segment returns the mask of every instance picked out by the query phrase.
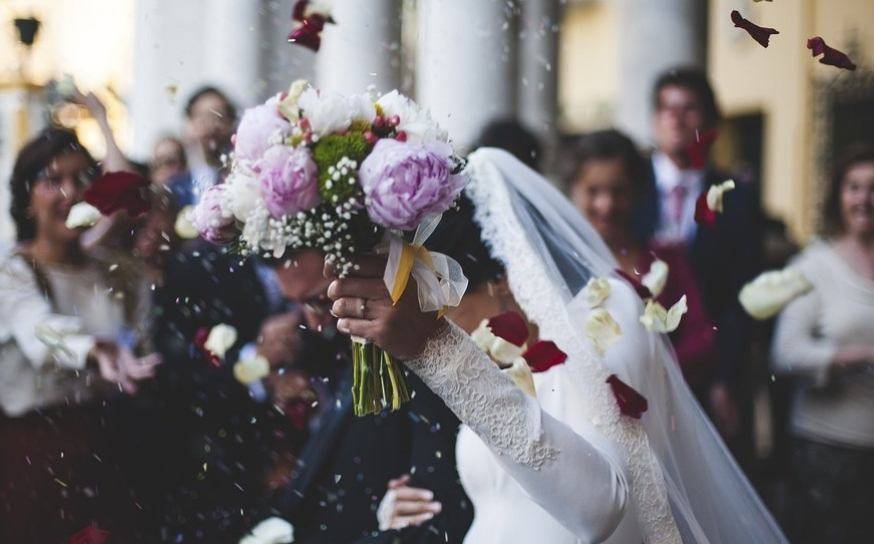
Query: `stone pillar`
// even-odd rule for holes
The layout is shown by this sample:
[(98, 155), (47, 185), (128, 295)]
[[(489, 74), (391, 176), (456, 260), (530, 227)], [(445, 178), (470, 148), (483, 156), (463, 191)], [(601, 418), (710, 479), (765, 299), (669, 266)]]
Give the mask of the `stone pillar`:
[(401, 6), (401, 0), (335, 0), (332, 13), (337, 24), (327, 24), (322, 34), (322, 45), (316, 57), (316, 80), (319, 88), (349, 94), (362, 93), (372, 84), (380, 93), (390, 91), (398, 87), (400, 82)]
[(526, 0), (521, 7), (522, 11), (519, 26), (519, 75), (517, 86), (520, 120), (548, 143), (553, 139), (556, 129), (555, 125), (557, 112), (557, 52), (558, 48), (559, 10), (558, 0)]
[(437, 121), (448, 131), (458, 147), (465, 148), (473, 144), (483, 126), (494, 119), (515, 116), (515, 53), (516, 35), (507, 3), (502, 0), (421, 0), (419, 4), (416, 94), (418, 101), (429, 108)]
[(204, 78), (224, 90), (240, 106), (247, 107), (255, 104), (261, 92), (262, 83), (259, 79), (259, 42), (264, 39), (261, 31), (259, 11), (261, 2), (254, 2), (250, 0), (207, 0), (203, 5), (202, 10), (204, 35), (203, 44), (204, 52)]
[(617, 14), (617, 25), (620, 43), (619, 64), (619, 93), (617, 105), (617, 125), (627, 131), (641, 144), (651, 144), (651, 88), (657, 77), (664, 70), (679, 66), (694, 66), (703, 67), (706, 59), (706, 16), (707, 2), (700, 0), (616, 0)]
[(4, 180), (0, 186), (0, 244), (12, 244), (15, 239), (15, 229), (9, 212), (11, 201), (9, 182), (17, 155), (23, 145), (46, 125), (45, 108), (41, 87), (16, 82), (0, 87), (0, 179)]

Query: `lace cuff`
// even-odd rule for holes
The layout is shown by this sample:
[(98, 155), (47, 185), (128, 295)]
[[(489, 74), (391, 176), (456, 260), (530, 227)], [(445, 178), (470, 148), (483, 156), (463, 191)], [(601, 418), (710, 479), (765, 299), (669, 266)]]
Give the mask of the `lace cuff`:
[(406, 363), (423, 381), (428, 387), (443, 399), (447, 406), (485, 442), (493, 452), (538, 471), (546, 462), (555, 458), (557, 450), (546, 443), (542, 429), (540, 408), (538, 402), (518, 388), (461, 329), (451, 323), (429, 341), (419, 357)]

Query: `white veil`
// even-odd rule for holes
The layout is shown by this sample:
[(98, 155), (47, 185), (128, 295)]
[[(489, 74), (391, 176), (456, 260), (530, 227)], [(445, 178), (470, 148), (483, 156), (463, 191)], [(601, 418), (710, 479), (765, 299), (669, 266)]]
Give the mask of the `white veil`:
[[(678, 533), (685, 544), (781, 543), (787, 541), (739, 468), (685, 383), (675, 356), (664, 336), (642, 331), (624, 335), (620, 342), (638, 342), (632, 353), (643, 355), (607, 364), (594, 355), (583, 333), (584, 325), (577, 297), (589, 278), (615, 276), (616, 263), (606, 245), (578, 211), (548, 181), (503, 150), (484, 148), (469, 155), (472, 180), (466, 192), (475, 205), (475, 218), (494, 257), (504, 264), (512, 292), (530, 319), (539, 325), (543, 337), (556, 342), (564, 351), (582, 350), (590, 353), (574, 372), (592, 386), (583, 392), (591, 399), (593, 423), (628, 453), (632, 467), (632, 498), (636, 500), (636, 513), (647, 542), (676, 542)], [(649, 408), (640, 421), (620, 416), (604, 379), (614, 373), (648, 399)]]

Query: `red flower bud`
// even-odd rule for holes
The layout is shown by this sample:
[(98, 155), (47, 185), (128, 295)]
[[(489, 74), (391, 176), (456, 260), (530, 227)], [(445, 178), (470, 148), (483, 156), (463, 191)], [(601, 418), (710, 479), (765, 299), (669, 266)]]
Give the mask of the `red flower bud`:
[(400, 131), (396, 133), (395, 139), (398, 141), (402, 142), (406, 142), (407, 140), (407, 133), (403, 131)]
[(389, 125), (393, 127), (397, 127), (400, 123), (400, 119), (398, 115), (392, 115), (388, 120)]
[(368, 131), (363, 134), (363, 136), (368, 143), (372, 145), (375, 145), (379, 138), (375, 133), (371, 131)]

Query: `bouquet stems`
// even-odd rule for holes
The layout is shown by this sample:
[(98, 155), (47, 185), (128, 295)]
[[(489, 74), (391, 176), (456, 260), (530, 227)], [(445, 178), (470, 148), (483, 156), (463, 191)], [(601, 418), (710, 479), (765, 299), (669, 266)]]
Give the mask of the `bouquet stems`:
[(399, 409), (402, 404), (410, 399), (409, 393), (405, 378), (399, 367), (390, 355), (374, 344), (360, 338), (353, 337), (352, 341), (353, 361), (353, 384), (352, 388), (354, 412), (356, 416), (361, 416), (378, 413), (387, 408), (393, 411)]

